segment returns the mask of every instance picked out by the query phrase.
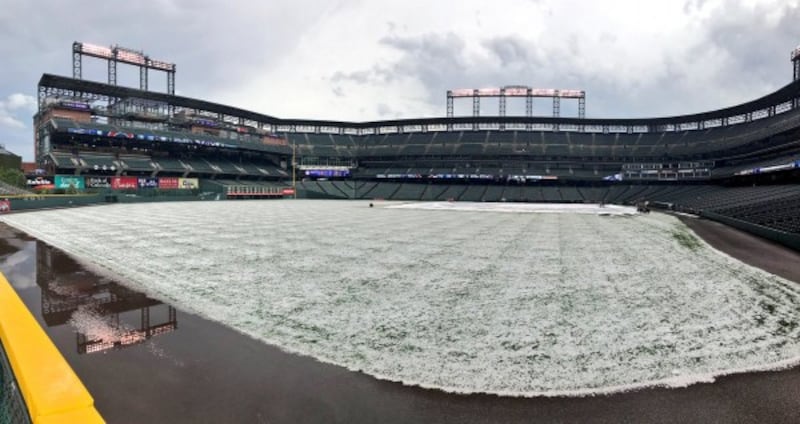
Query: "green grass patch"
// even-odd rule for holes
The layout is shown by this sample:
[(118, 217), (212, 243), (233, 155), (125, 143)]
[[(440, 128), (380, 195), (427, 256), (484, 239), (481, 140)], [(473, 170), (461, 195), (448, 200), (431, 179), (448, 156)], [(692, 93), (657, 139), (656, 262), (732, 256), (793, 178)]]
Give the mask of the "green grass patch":
[(702, 246), (702, 244), (698, 238), (688, 232), (684, 230), (673, 230), (671, 234), (672, 234), (673, 238), (677, 240), (679, 244), (693, 251), (699, 250)]

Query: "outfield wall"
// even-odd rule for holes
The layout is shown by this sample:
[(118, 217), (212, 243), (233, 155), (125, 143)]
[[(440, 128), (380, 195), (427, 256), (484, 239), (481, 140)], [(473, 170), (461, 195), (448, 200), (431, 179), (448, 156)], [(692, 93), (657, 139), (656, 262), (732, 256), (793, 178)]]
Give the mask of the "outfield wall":
[(2, 274), (0, 274), (0, 340), (20, 391), (24, 400), (31, 422), (35, 424), (103, 423), (104, 421), (95, 408), (93, 399), (77, 376), (20, 298)]
[(124, 191), (106, 191), (90, 194), (68, 195), (37, 195), (13, 197), (9, 197), (0, 201), (0, 213), (5, 213), (18, 211), (75, 207), (111, 203), (131, 203), (177, 201), (215, 200), (222, 198), (215, 193), (198, 193), (198, 190), (155, 190), (151, 189), (128, 192)]

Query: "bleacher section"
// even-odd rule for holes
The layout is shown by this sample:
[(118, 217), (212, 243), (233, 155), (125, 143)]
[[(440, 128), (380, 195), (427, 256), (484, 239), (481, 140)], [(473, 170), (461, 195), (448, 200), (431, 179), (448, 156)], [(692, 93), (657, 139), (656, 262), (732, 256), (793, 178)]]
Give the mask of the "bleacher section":
[[(141, 123), (115, 120), (113, 125), (100, 122), (79, 122), (56, 117), (49, 121), (55, 134), (67, 133), (96, 136), (95, 130), (116, 141), (103, 149), (116, 153), (86, 152), (87, 145), (79, 146), (73, 134), (61, 149), (74, 152), (70, 154), (54, 152), (49, 155), (60, 172), (87, 174), (101, 169), (109, 172), (216, 177), (290, 178), (289, 172), (274, 165), (288, 163), (294, 146), (297, 157), (314, 161), (339, 160), (358, 165), (353, 171), (354, 178), (377, 178), (382, 175), (474, 175), (476, 180), (517, 176), (542, 176), (574, 181), (596, 181), (620, 173), (625, 158), (635, 157), (637, 161), (647, 162), (693, 160), (692, 156), (723, 152), (777, 135), (787, 143), (796, 143), (785, 131), (800, 127), (800, 107), (751, 121), (697, 130), (677, 130), (654, 133), (618, 133), (559, 131), (481, 130), (477, 131), (461, 130), (359, 135), (336, 133), (282, 133), (288, 145), (276, 147), (283, 156), (240, 155), (244, 145), (251, 146), (258, 139), (246, 134), (223, 132), (224, 137), (189, 132), (188, 128), (163, 123), (160, 128), (144, 128)], [(788, 153), (773, 160), (745, 160), (741, 154), (733, 164), (711, 170), (713, 177), (726, 177), (745, 169), (771, 166), (777, 163), (791, 163), (800, 157), (795, 153)], [(128, 148), (123, 152), (113, 150), (133, 139), (147, 141), (147, 145)], [(546, 197), (575, 201), (582, 199), (581, 193), (570, 192)], [(532, 198), (546, 198), (540, 189)], [(175, 146), (188, 146), (185, 152), (176, 151)], [(693, 178), (708, 178), (706, 172)], [(201, 151), (206, 146), (219, 150)], [(467, 177), (457, 183), (470, 183)], [(406, 183), (395, 177), (393, 182)], [(470, 197), (478, 196), (470, 189)]]
[(800, 234), (800, 188), (796, 194), (777, 198), (767, 198), (753, 203), (735, 206), (714, 210), (716, 213), (743, 221), (789, 233)]
[(187, 165), (190, 171), (196, 173), (215, 174), (221, 172), (220, 168), (213, 165), (205, 160), (201, 158), (185, 158), (180, 160), (183, 164)]
[(590, 202), (631, 205), (649, 201), (654, 206), (698, 214), (708, 214), (782, 232), (800, 234), (800, 109), (797, 105), (798, 82), (756, 101), (724, 110), (688, 116), (647, 119), (567, 119), (532, 117), (431, 118), (355, 123), (281, 119), (215, 105), (211, 110), (183, 110), (168, 116), (169, 107), (156, 119), (118, 112), (126, 99), (102, 107), (102, 100), (81, 111), (57, 109), (59, 102), (41, 102), (36, 125), (36, 160), (48, 176), (95, 176), (113, 182), (112, 176), (145, 177), (137, 182), (146, 189), (149, 178), (198, 178), (201, 188), (231, 198), (277, 197), (290, 191), (288, 182), (297, 179), (297, 197), (328, 199), (380, 199), (402, 201), (542, 202)]
[(759, 186), (729, 188), (717, 186), (676, 187), (671, 190), (652, 195), (652, 199), (669, 205), (676, 210), (698, 213), (709, 212), (746, 222), (781, 231), (792, 233), (800, 233), (800, 185), (796, 184), (789, 185)]
[[(291, 142), (285, 144), (273, 144), (263, 142), (260, 136), (255, 136), (245, 133), (239, 133), (235, 131), (228, 131), (226, 136), (207, 134), (197, 134), (180, 127), (167, 129), (163, 126), (159, 128), (138, 128), (130, 122), (119, 122), (113, 125), (100, 122), (78, 122), (64, 118), (54, 118), (50, 120), (51, 127), (54, 132), (81, 134), (94, 134), (91, 132), (100, 132), (110, 137), (125, 138), (129, 139), (138, 137), (150, 141), (161, 141), (169, 143), (177, 143), (195, 145), (211, 145), (224, 146), (280, 154), (292, 154)], [(308, 145), (304, 140), (301, 145)]]
[(254, 165), (260, 175), (265, 176), (278, 177), (282, 177), (286, 178), (290, 175), (285, 171), (272, 164), (264, 163), (258, 163)]
[(170, 172), (178, 172), (183, 173), (189, 170), (180, 160), (174, 158), (162, 157), (158, 158), (154, 157), (153, 162), (155, 163), (158, 170)]
[(82, 166), (79, 160), (73, 155), (69, 153), (55, 151), (51, 153), (50, 152), (49, 157), (53, 162), (57, 168), (73, 170)]
[(124, 155), (120, 155), (119, 159), (119, 163), (124, 170), (137, 171), (154, 171), (154, 165), (150, 157)]
[[(659, 133), (615, 134), (541, 131), (464, 131), (369, 135), (358, 137), (321, 134), (286, 134), (291, 142), (297, 144), (298, 154), (325, 157), (359, 157), (365, 168), (364, 172), (373, 175), (382, 173), (375, 161), (398, 157), (412, 157), (418, 160), (427, 157), (453, 157), (463, 161), (495, 155), (533, 156), (549, 160), (617, 160), (627, 157), (641, 158), (645, 161), (657, 161), (666, 157), (681, 158), (726, 151), (781, 132), (800, 124), (800, 109), (736, 125), (688, 131), (672, 131)], [(580, 179), (599, 179), (609, 174), (595, 166), (576, 165), (572, 166), (553, 166), (552, 175)], [(507, 174), (527, 170), (523, 165), (502, 170)], [(340, 148), (348, 144), (353, 146), (353, 150)], [(410, 162), (408, 168), (415, 167)]]
[(789, 165), (800, 161), (800, 153), (783, 155), (773, 159), (763, 160), (736, 165), (718, 167), (713, 170), (712, 175), (716, 177), (728, 177), (750, 170), (761, 169), (783, 165)]
[(113, 155), (108, 155), (88, 153), (81, 153), (79, 156), (79, 160), (82, 168), (84, 168), (96, 171), (101, 170), (106, 170), (113, 171), (119, 169), (120, 167)]
[(776, 185), (774, 186), (765, 186), (728, 188), (716, 186), (679, 187), (668, 193), (659, 193), (650, 197), (655, 200), (678, 205), (684, 210), (691, 212), (697, 212), (705, 210), (715, 211), (757, 203), (766, 200), (775, 200), (800, 195), (800, 185)]
[(235, 175), (248, 174), (245, 170), (231, 162), (225, 159), (218, 158), (208, 160), (209, 164), (214, 168), (220, 172), (218, 173), (224, 174)]

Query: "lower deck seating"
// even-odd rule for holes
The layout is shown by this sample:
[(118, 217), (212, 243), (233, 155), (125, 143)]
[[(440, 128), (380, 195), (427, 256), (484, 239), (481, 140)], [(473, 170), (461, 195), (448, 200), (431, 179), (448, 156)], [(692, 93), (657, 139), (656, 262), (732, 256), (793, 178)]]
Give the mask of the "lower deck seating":
[(698, 186), (687, 189), (677, 190), (660, 196), (656, 196), (656, 200), (673, 204), (676, 209), (698, 213), (709, 212), (781, 231), (800, 234), (800, 184), (736, 187), (732, 188), (715, 186)]
[(150, 157), (144, 156), (136, 156), (120, 155), (119, 161), (122, 168), (126, 170), (141, 171), (154, 171), (154, 166)]
[(153, 157), (153, 161), (159, 170), (174, 172), (185, 172), (188, 170), (182, 162), (177, 159), (164, 157), (158, 158)]
[(98, 170), (115, 170), (120, 168), (120, 166), (113, 155), (89, 154), (80, 154), (79, 159), (83, 168)]
[(717, 210), (713, 211), (725, 216), (767, 227), (790, 233), (800, 234), (800, 194), (785, 197), (768, 199), (745, 205), (741, 205)]

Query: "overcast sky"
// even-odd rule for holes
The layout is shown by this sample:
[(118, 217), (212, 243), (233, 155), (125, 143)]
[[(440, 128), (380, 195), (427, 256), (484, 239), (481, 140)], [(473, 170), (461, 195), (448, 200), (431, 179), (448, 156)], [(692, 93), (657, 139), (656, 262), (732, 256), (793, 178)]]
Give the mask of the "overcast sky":
[[(608, 0), (479, 0), (439, 1), (293, 0), (217, 2), (206, 0), (110, 1), (0, 0), (0, 144), (32, 161), (32, 118), (36, 85), (43, 72), (71, 76), (71, 43), (76, 41), (141, 49), (152, 58), (177, 63), (177, 94), (228, 104), (280, 117), (361, 120), (444, 116), (446, 89), (494, 87), (517, 84), (539, 88), (582, 89), (587, 91), (587, 117), (644, 117), (692, 113), (724, 107), (757, 98), (791, 82), (790, 51), (800, 43), (800, 0), (684, 0), (664, 1)], [(84, 60), (84, 78), (106, 81), (105, 62), (89, 58)], [(120, 84), (138, 86), (137, 68), (120, 65)], [(151, 88), (165, 91), (164, 74), (150, 73)], [(576, 115), (577, 106), (573, 100), (562, 103), (562, 116)], [(471, 114), (471, 104), (466, 99), (456, 103), (456, 114)], [(484, 101), (483, 115), (497, 115), (497, 101)], [(550, 104), (543, 100), (535, 104), (536, 114), (550, 115)], [(523, 101), (509, 103), (509, 114), (523, 114)]]

